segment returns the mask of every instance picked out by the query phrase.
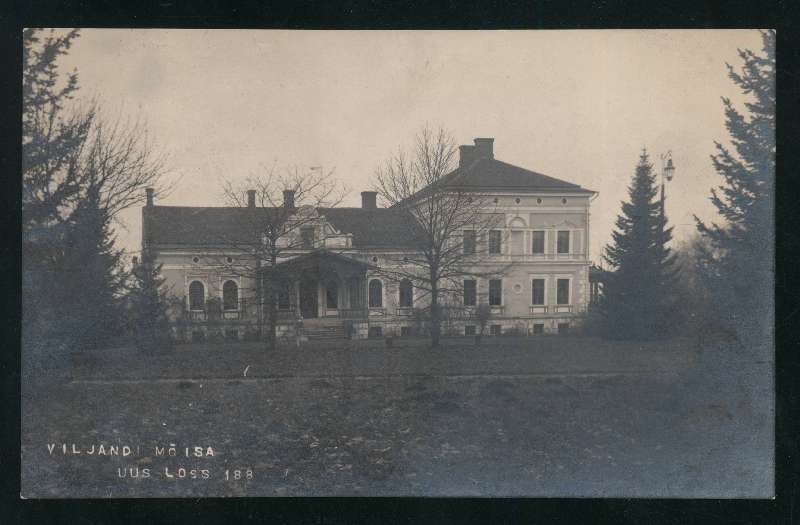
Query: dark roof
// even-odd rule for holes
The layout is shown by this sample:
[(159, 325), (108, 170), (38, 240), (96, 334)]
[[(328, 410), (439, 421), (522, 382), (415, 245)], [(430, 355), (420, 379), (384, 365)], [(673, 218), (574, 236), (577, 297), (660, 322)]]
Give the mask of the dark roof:
[[(497, 160), (493, 158), (483, 157), (475, 160), (466, 166), (457, 168), (442, 178), (440, 184), (446, 187), (457, 188), (466, 191), (486, 192), (495, 191), (520, 191), (534, 193), (570, 193), (591, 194), (596, 193), (578, 185)], [(427, 195), (431, 191), (430, 186), (419, 191), (407, 200), (414, 201)]]
[(333, 252), (323, 249), (319, 249), (292, 258), (281, 262), (276, 265), (276, 268), (282, 269), (287, 269), (291, 271), (297, 271), (306, 268), (317, 268), (321, 265), (328, 264), (342, 264), (364, 269), (372, 267), (370, 264)]
[[(189, 246), (247, 244), (261, 236), (260, 227), (264, 225), (275, 208), (145, 206), (143, 215), (145, 233), (153, 245), (185, 245)], [(595, 193), (577, 185), (522, 168), (491, 158), (478, 158), (466, 166), (457, 168), (442, 179), (441, 184), (476, 191), (517, 191), (537, 193), (575, 193), (590, 194)], [(319, 208), (318, 212), (328, 219), (329, 223), (343, 234), (353, 234), (353, 247), (395, 247), (399, 248), (411, 246), (414, 233), (408, 226), (415, 223), (412, 216), (400, 206), (389, 208)], [(410, 201), (421, 198), (431, 191), (429, 186), (411, 197)]]
[(394, 209), (382, 208), (369, 209), (355, 208), (330, 208), (320, 211), (336, 229), (343, 233), (353, 233), (353, 246), (375, 246), (398, 247), (409, 246), (413, 244), (413, 233), (409, 226), (415, 223), (413, 216), (407, 212)]
[[(145, 206), (144, 211), (145, 231), (150, 243), (157, 245), (222, 245), (247, 244), (260, 236), (260, 227), (267, 222), (274, 208), (212, 207)], [(335, 228), (343, 234), (353, 234), (353, 246), (400, 247), (409, 245), (412, 239), (408, 226), (413, 219), (406, 212), (383, 208), (370, 209), (354, 208), (319, 208), (318, 212)]]

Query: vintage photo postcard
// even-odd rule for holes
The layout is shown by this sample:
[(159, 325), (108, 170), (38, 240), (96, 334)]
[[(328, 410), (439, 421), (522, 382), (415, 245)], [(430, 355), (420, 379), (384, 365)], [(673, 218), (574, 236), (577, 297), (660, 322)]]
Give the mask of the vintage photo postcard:
[(100, 29), (29, 28), (23, 32), (22, 198), (23, 252), (21, 498), (312, 496), (446, 496), (768, 498), (774, 496), (773, 219), (775, 152), (775, 32), (771, 30), (365, 31)]

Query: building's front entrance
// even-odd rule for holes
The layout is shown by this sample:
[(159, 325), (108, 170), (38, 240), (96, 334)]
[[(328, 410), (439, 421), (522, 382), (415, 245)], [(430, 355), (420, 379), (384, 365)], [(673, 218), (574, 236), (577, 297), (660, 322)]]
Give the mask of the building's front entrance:
[(300, 314), (304, 319), (317, 318), (318, 316), (318, 295), (319, 285), (317, 280), (309, 278), (302, 278), (299, 283), (299, 302)]

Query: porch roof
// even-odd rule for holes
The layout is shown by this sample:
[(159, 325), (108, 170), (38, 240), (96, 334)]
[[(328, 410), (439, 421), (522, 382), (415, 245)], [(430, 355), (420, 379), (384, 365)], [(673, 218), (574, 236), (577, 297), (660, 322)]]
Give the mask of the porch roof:
[(346, 273), (353, 274), (365, 272), (372, 266), (368, 263), (326, 250), (321, 249), (309, 252), (276, 264), (275, 269), (287, 274), (296, 274), (301, 272), (308, 271), (323, 273), (327, 270), (332, 270), (337, 273)]

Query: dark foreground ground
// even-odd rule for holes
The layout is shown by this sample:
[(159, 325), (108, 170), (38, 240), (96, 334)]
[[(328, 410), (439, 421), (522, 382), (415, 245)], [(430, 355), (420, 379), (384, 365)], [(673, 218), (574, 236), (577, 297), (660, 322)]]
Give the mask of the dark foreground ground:
[[(773, 495), (773, 408), (771, 363), (737, 357), (728, 348), (698, 348), (686, 341), (642, 345), (609, 343), (582, 338), (493, 339), (480, 346), (468, 341), (452, 341), (436, 352), (412, 341), (390, 349), (371, 343), (339, 348), (322, 346), (280, 350), (268, 356), (253, 344), (181, 348), (166, 357), (148, 358), (122, 350), (77, 359), (69, 381), (23, 382), (23, 495), (27, 497), (249, 496), (328, 495), (763, 497)], [(100, 444), (139, 447), (129, 457), (98, 455)], [(202, 447), (202, 457), (194, 456), (194, 446)], [(70, 454), (73, 442), (82, 455)], [(165, 447), (163, 458), (154, 449)]]

